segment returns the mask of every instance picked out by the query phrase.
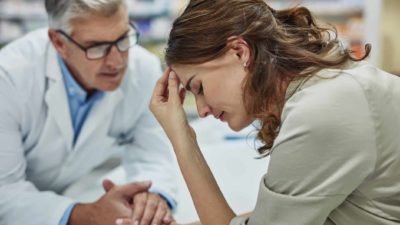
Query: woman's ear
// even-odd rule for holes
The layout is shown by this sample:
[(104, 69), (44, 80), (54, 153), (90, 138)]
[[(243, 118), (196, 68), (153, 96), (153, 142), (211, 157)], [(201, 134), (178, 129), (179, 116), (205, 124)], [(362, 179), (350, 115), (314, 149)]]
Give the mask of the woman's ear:
[(230, 51), (232, 51), (235, 55), (239, 61), (245, 68), (249, 66), (250, 62), (250, 49), (248, 44), (243, 38), (237, 37), (232, 37), (228, 39), (228, 45), (230, 48), (229, 52)]
[(53, 29), (49, 29), (48, 34), (49, 38), (52, 43), (54, 47), (58, 53), (62, 58), (66, 58), (67, 54), (67, 48), (65, 40), (57, 31)]

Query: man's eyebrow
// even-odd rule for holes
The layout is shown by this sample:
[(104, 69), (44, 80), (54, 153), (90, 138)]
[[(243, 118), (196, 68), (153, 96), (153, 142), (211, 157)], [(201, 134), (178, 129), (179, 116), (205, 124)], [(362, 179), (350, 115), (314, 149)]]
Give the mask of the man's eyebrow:
[[(92, 47), (97, 45), (106, 44), (112, 43), (114, 41), (87, 41), (83, 42), (83, 45), (85, 45), (89, 47)], [(117, 40), (119, 40), (124, 37), (129, 33), (129, 30), (128, 30), (125, 32), (116, 39)]]
[(197, 74), (193, 75), (192, 75), (187, 82), (185, 88), (187, 91), (191, 91), (191, 84), (190, 86), (191, 82), (196, 75)]

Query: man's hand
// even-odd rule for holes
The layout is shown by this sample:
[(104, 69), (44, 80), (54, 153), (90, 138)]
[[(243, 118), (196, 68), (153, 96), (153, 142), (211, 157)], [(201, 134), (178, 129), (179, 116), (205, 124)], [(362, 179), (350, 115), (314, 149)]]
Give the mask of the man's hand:
[(171, 211), (168, 206), (166, 202), (160, 195), (156, 193), (146, 192), (136, 194), (133, 198), (133, 210), (132, 219), (133, 225), (166, 225), (170, 224), (173, 220)]
[(125, 185), (119, 186), (114, 185), (106, 180), (103, 185), (107, 192), (97, 201), (93, 203), (85, 204), (77, 204), (72, 211), (70, 219), (68, 225), (79, 225), (83, 224), (88, 225), (106, 225), (115, 224), (116, 218), (128, 218), (132, 216), (132, 197), (139, 193), (143, 192), (147, 192), (151, 185), (151, 182), (142, 182), (130, 183)]
[[(166, 202), (159, 194), (148, 192), (142, 192), (136, 194), (132, 196), (132, 216), (126, 217), (120, 217), (119, 222), (126, 223), (133, 225), (168, 225), (175, 220), (173, 220), (172, 213), (168, 206)], [(110, 191), (115, 185), (109, 180), (105, 180), (103, 183), (103, 186), (106, 192)]]

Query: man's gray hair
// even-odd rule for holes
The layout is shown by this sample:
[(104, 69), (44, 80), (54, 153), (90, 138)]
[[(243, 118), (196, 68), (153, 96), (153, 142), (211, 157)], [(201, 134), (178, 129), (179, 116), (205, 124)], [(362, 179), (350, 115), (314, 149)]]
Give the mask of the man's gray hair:
[(125, 0), (45, 0), (45, 5), (48, 16), (49, 22), (49, 27), (56, 29), (61, 29), (68, 33), (72, 33), (72, 28), (70, 23), (73, 19), (81, 17), (86, 15), (89, 13), (95, 13), (101, 15), (107, 16), (111, 16), (115, 14), (118, 10), (120, 6), (126, 6)]

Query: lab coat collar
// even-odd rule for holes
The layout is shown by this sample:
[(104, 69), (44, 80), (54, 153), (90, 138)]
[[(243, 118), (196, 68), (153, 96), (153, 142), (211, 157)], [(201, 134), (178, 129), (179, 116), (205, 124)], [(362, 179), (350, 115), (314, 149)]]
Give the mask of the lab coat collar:
[(109, 120), (113, 120), (111, 115), (116, 107), (123, 98), (124, 94), (121, 87), (112, 92), (107, 92), (103, 98), (92, 107), (79, 135), (75, 146), (73, 146), (73, 130), (67, 94), (62, 76), (60, 67), (57, 61), (57, 53), (53, 46), (50, 43), (46, 54), (47, 60), (46, 70), (47, 84), (47, 90), (45, 96), (45, 101), (48, 107), (49, 117), (53, 117), (66, 143), (69, 150), (77, 148), (87, 140), (95, 130), (102, 126), (110, 125)]

